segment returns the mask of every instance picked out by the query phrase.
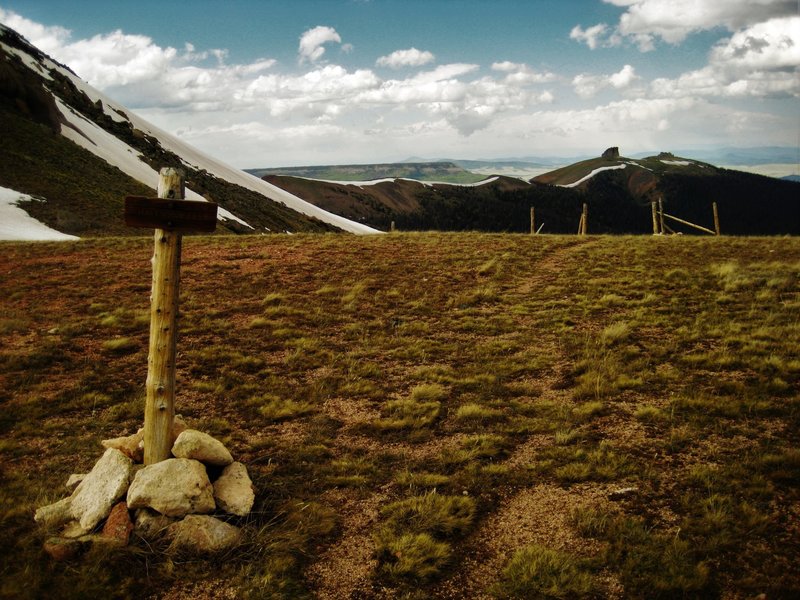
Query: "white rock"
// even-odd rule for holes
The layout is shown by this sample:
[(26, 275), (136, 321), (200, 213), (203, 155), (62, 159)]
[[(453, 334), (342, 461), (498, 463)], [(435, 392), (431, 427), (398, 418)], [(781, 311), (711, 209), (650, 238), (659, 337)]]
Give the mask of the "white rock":
[(178, 414), (174, 416), (172, 433), (173, 435), (173, 443), (181, 433), (189, 428), (182, 416), (183, 415)]
[(101, 445), (105, 448), (114, 448), (121, 451), (135, 462), (141, 463), (143, 460), (143, 448), (144, 430), (140, 428), (137, 433), (132, 435), (109, 439), (101, 441)]
[(85, 529), (81, 526), (80, 522), (76, 520), (72, 520), (62, 529), (60, 533), (60, 537), (67, 539), (75, 539), (83, 537), (87, 534)]
[(232, 463), (233, 459), (230, 453), (221, 442), (209, 435), (196, 430), (187, 429), (178, 436), (173, 446), (172, 451), (173, 456), (180, 458), (194, 459), (206, 464), (218, 466), (224, 466)]
[(127, 504), (130, 509), (143, 508), (151, 508), (166, 516), (179, 517), (189, 514), (199, 514), (211, 512), (215, 509), (213, 490), (204, 465), (198, 461), (183, 458), (165, 460), (145, 467), (136, 473), (128, 491)]
[(241, 541), (241, 529), (210, 516), (190, 515), (183, 519), (173, 524), (168, 529), (168, 534), (172, 539), (169, 551), (176, 552), (184, 552), (194, 554), (211, 554), (231, 549)]
[(214, 483), (214, 496), (217, 506), (227, 513), (239, 516), (247, 516), (252, 508), (255, 498), (253, 486), (245, 465), (239, 462), (233, 462), (225, 468), (220, 476)]
[(92, 470), (76, 488), (71, 497), (71, 514), (87, 532), (92, 530), (101, 520), (107, 517), (118, 500), (124, 496), (129, 486), (132, 469), (132, 461), (120, 451), (109, 447), (95, 465)]
[(71, 474), (66, 482), (65, 487), (72, 493), (76, 488), (85, 478), (87, 474)]
[(72, 518), (71, 506), (72, 498), (68, 497), (55, 503), (43, 506), (37, 509), (34, 516), (34, 521), (48, 527), (57, 527), (71, 520)]

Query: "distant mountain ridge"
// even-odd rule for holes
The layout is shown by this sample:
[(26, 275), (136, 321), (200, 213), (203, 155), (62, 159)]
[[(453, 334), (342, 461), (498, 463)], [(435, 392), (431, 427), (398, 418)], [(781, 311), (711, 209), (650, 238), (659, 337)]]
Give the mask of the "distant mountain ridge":
[(533, 178), (532, 182), (569, 187), (587, 187), (593, 175), (606, 170), (615, 170), (624, 171), (623, 175), (627, 180), (627, 186), (632, 195), (639, 199), (658, 199), (660, 192), (658, 188), (659, 177), (669, 173), (691, 174), (699, 176), (719, 173), (719, 169), (711, 164), (675, 155), (669, 152), (662, 152), (657, 155), (639, 159), (628, 158), (620, 155), (618, 148), (614, 147), (606, 150), (601, 157), (584, 160)]
[(439, 181), (455, 183), (474, 183), (484, 178), (471, 172), (449, 161), (435, 161), (433, 162), (417, 162), (312, 166), (274, 168), (248, 169), (246, 171), (258, 177), (263, 177), (267, 175), (284, 175), (288, 176), (340, 181), (365, 181), (389, 178), (404, 178), (422, 181)]
[[(742, 147), (726, 147), (710, 150), (675, 150), (676, 154), (692, 156), (696, 159), (711, 163), (716, 165), (737, 166), (771, 164), (794, 164), (800, 166), (800, 147), (759, 146), (750, 148)], [(653, 153), (635, 153), (633, 157), (642, 158)]]
[[(711, 164), (666, 152), (640, 159), (625, 157), (615, 148), (609, 148), (602, 156), (583, 160), (545, 173), (526, 181), (514, 177), (494, 176), (472, 185), (430, 184), (402, 179), (391, 179), (372, 182), (335, 182), (275, 175), (265, 176), (267, 180), (328, 210), (387, 231), (393, 222), (398, 229), (429, 230), (468, 230), (522, 232), (530, 230), (530, 208), (535, 207), (536, 221), (546, 233), (575, 233), (583, 204), (588, 203), (591, 233), (652, 233), (651, 202), (661, 200), (667, 210), (682, 218), (709, 228), (713, 226), (711, 204), (716, 202), (722, 215), (723, 233), (732, 234), (800, 234), (800, 184), (743, 172), (718, 168)], [(695, 233), (691, 228), (675, 225), (674, 230), (684, 233)]]
[[(723, 147), (711, 149), (675, 149), (671, 152), (680, 156), (690, 156), (695, 160), (706, 162), (718, 166), (737, 166), (771, 164), (796, 164), (800, 169), (800, 146), (754, 146), (752, 147)], [(593, 158), (588, 155), (557, 156), (543, 155), (532, 155), (529, 156), (470, 159), (448, 158), (427, 159), (420, 157), (411, 157), (400, 162), (451, 162), (466, 169), (483, 169), (490, 165), (504, 166), (531, 167), (562, 166)], [(634, 152), (630, 157), (639, 159), (657, 155), (659, 150)]]

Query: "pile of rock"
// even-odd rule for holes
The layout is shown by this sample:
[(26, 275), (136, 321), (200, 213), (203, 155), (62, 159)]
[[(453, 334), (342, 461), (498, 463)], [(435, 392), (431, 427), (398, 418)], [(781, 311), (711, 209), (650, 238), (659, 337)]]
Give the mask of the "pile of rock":
[(180, 416), (175, 419), (172, 458), (147, 466), (143, 466), (143, 430), (131, 436), (102, 441), (106, 451), (87, 475), (71, 475), (66, 485), (73, 493), (56, 503), (41, 507), (35, 513), (35, 521), (50, 529), (59, 529), (59, 534), (46, 540), (45, 550), (56, 559), (66, 559), (78, 553), (87, 545), (101, 543), (126, 545), (132, 532), (149, 541), (167, 538), (170, 551), (206, 554), (223, 551), (236, 546), (243, 535), (239, 528), (209, 514), (217, 512), (245, 518), (251, 510), (256, 496), (245, 465), (235, 460), (221, 442), (202, 432), (187, 428)]

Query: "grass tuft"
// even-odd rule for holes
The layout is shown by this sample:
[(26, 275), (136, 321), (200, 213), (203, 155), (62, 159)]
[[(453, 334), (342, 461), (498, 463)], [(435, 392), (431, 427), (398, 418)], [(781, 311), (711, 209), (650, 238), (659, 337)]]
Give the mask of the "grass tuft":
[(248, 404), (256, 407), (260, 415), (266, 419), (272, 421), (278, 421), (295, 418), (313, 413), (316, 409), (313, 405), (307, 402), (294, 400), (267, 394), (266, 395), (254, 396), (248, 400)]
[(407, 533), (398, 537), (390, 536), (378, 536), (376, 542), (378, 558), (380, 562), (380, 570), (387, 576), (397, 579), (410, 579), (417, 582), (426, 582), (439, 574), (450, 558), (452, 549), (450, 545), (444, 542), (437, 541), (430, 535), (426, 533)]
[(569, 554), (557, 551), (538, 545), (531, 545), (516, 551), (511, 560), (504, 570), (500, 583), (495, 586), (494, 591), (497, 597), (519, 599), (542, 598), (552, 599), (583, 598), (590, 596), (595, 590), (595, 583), (592, 574), (582, 563)]
[(103, 342), (102, 346), (104, 350), (108, 352), (108, 353), (120, 355), (133, 353), (139, 350), (140, 346), (138, 342), (127, 337), (119, 337)]
[(439, 575), (451, 558), (452, 547), (448, 540), (461, 536), (472, 526), (476, 510), (475, 501), (468, 497), (439, 495), (434, 491), (420, 496), (415, 496), (389, 504), (381, 510), (383, 522), (375, 537), (380, 566), (379, 571), (391, 578), (396, 578), (425, 581)]

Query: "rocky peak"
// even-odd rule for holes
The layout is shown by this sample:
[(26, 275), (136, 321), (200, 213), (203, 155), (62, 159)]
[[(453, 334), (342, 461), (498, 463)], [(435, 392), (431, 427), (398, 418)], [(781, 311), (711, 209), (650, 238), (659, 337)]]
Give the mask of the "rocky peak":
[(607, 159), (617, 159), (620, 157), (619, 148), (617, 147), (611, 147), (603, 151), (602, 158)]

